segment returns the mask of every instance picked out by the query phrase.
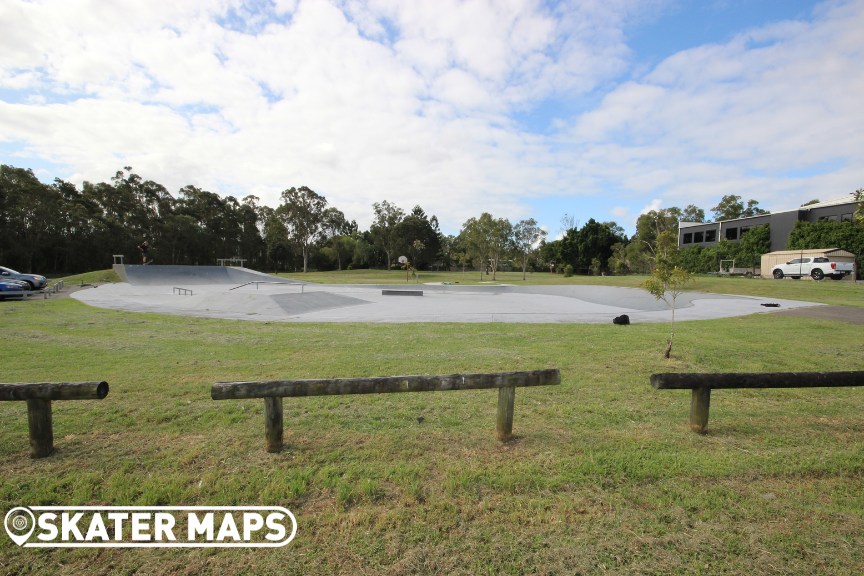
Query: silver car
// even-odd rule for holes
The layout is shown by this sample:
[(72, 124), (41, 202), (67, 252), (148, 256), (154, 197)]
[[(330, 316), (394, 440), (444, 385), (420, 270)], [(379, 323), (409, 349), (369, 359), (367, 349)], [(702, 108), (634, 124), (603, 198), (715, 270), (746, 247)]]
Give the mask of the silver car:
[(0, 280), (19, 280), (27, 282), (33, 290), (38, 290), (44, 288), (47, 283), (47, 279), (45, 276), (30, 274), (24, 274), (8, 268), (0, 266)]

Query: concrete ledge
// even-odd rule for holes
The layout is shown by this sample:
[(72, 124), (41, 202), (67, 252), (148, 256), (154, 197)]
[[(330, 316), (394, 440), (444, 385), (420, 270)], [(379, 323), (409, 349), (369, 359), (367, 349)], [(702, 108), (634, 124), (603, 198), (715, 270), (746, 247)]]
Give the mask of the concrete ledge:
[(399, 296), (423, 296), (423, 290), (404, 290), (382, 289), (382, 295)]

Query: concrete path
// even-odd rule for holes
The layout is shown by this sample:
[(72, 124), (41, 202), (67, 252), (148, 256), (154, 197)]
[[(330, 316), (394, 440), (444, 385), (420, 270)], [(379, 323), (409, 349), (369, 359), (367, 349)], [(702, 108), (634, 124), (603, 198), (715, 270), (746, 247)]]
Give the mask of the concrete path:
[[(121, 275), (129, 281), (76, 292), (72, 297), (93, 306), (121, 310), (243, 320), (294, 322), (379, 322), (383, 323), (434, 322), (585, 323), (610, 323), (614, 317), (627, 313), (632, 323), (668, 322), (672, 315), (666, 304), (641, 289), (591, 286), (501, 286), (409, 285), (329, 285), (309, 284), (240, 268), (216, 267), (127, 266)], [(677, 298), (676, 321), (691, 321), (766, 313), (819, 305), (807, 302), (688, 292)], [(422, 291), (422, 295), (384, 295), (385, 290)], [(766, 308), (763, 303), (777, 303), (780, 307)]]

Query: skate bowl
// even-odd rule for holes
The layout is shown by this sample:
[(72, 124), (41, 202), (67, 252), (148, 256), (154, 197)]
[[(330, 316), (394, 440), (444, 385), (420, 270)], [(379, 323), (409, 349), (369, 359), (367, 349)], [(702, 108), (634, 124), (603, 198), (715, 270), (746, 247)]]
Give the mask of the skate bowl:
[[(272, 276), (245, 268), (214, 266), (126, 266), (118, 269), (118, 274), (126, 281), (77, 292), (71, 296), (91, 306), (118, 310), (225, 319), (285, 322), (389, 323), (434, 322), (472, 323), (561, 323), (588, 324), (611, 323), (615, 317), (626, 314), (632, 323), (658, 323), (670, 321), (670, 308), (642, 289), (610, 286), (569, 285), (555, 286), (469, 285), (425, 284), (411, 287), (414, 297), (395, 296), (391, 294), (399, 285), (312, 284), (289, 278)], [(705, 320), (791, 310), (821, 305), (807, 302), (772, 299), (776, 307), (764, 308), (765, 298), (745, 296), (686, 292), (677, 297), (676, 321)]]

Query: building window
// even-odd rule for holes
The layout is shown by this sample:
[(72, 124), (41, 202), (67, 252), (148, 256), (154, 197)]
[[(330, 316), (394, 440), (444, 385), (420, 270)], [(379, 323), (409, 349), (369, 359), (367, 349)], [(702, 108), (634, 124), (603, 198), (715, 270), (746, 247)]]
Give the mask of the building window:
[(743, 238), (744, 235), (750, 231), (750, 227), (741, 227), (740, 232), (740, 236)]
[(716, 235), (717, 231), (715, 230), (709, 230), (705, 231), (705, 242), (715, 242), (716, 240)]
[(683, 244), (688, 244), (692, 243), (692, 233), (684, 233), (683, 236)]
[(738, 238), (738, 229), (736, 228), (726, 228), (725, 235), (726, 240), (737, 240)]
[(703, 232), (695, 232), (694, 235), (694, 242), (697, 243), (702, 243), (704, 240), (704, 236)]
[(852, 213), (845, 213), (847, 214), (842, 214), (841, 219), (842, 222), (852, 222)]

